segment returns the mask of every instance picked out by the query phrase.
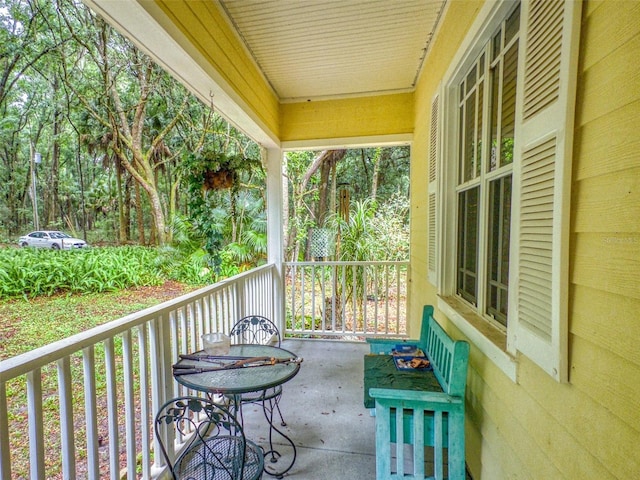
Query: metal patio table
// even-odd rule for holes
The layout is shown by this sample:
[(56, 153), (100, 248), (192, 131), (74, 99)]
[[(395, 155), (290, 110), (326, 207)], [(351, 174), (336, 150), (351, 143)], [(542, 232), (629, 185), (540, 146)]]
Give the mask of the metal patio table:
[[(240, 396), (245, 393), (258, 392), (284, 384), (296, 375), (300, 368), (300, 359), (293, 352), (277, 347), (268, 345), (240, 344), (231, 346), (228, 356), (219, 356), (219, 362), (193, 359), (206, 353), (200, 351), (179, 360), (174, 367), (174, 377), (177, 382), (191, 389), (214, 395), (219, 394), (232, 399), (233, 407), (237, 414), (240, 407)], [(292, 439), (274, 425), (273, 414), (277, 399), (269, 398), (262, 401), (264, 414), (269, 426), (269, 451), (265, 451), (265, 459), (269, 456), (271, 465), (277, 463), (282, 455), (273, 447), (273, 435), (277, 434), (292, 447), (293, 454), (291, 462), (282, 470), (268, 469), (268, 463), (265, 461), (265, 472), (281, 479), (292, 467), (296, 458), (297, 450)], [(288, 361), (257, 366), (245, 366), (237, 368), (217, 368), (233, 362), (235, 358), (260, 358), (262, 357)], [(205, 370), (197, 373), (183, 373), (187, 371), (196, 371), (200, 369)]]

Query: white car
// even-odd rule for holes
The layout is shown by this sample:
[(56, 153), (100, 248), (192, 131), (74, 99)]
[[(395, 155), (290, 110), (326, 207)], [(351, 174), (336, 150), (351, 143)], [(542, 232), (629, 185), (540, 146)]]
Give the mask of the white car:
[(34, 231), (18, 239), (18, 244), (22, 247), (28, 247), (49, 248), (58, 250), (61, 249), (67, 249), (84, 248), (88, 246), (84, 240), (72, 237), (65, 233), (58, 231)]

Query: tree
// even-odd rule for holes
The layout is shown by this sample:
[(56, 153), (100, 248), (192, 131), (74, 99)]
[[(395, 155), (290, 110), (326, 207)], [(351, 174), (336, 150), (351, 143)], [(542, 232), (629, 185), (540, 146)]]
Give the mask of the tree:
[(339, 210), (337, 196), (343, 194), (345, 201), (342, 206), (345, 219), (350, 209), (349, 203), (370, 199), (374, 206), (385, 202), (397, 192), (408, 197), (409, 153), (408, 147), (398, 147), (343, 150), (325, 150), (317, 152), (288, 152), (286, 156), (287, 198), (287, 222), (285, 226), (286, 238), (285, 246), (286, 257), (294, 261), (300, 258), (306, 242), (308, 229), (326, 227), (328, 217)]
[[(173, 83), (173, 94), (180, 90), (176, 98), (164, 89), (168, 75), (152, 62), (150, 58), (142, 54), (103, 21), (92, 15), (78, 15), (73, 19), (64, 17), (76, 43), (82, 46), (81, 58), (67, 56), (65, 64), (66, 82), (93, 120), (103, 127), (108, 133), (108, 146), (118, 163), (145, 191), (149, 201), (157, 244), (167, 244), (168, 234), (165, 205), (158, 181), (159, 170), (166, 160), (175, 157), (165, 147), (164, 141), (181, 118), (189, 99), (185, 90), (177, 88), (177, 84)], [(151, 103), (158, 102), (160, 97), (168, 101), (177, 100), (165, 114), (164, 123), (157, 129), (153, 128), (153, 120), (146, 117)], [(81, 83), (72, 80), (82, 79)]]
[[(7, 200), (5, 206), (4, 221), (10, 233), (18, 231), (26, 207), (24, 201), (30, 188), (31, 169), (24, 167), (31, 159), (38, 140), (45, 133), (46, 117), (40, 108), (33, 108), (34, 104), (43, 105), (38, 99), (46, 98), (49, 88), (34, 88), (34, 84), (42, 87), (42, 79), (38, 74), (39, 68), (46, 68), (46, 62), (53, 52), (68, 40), (68, 36), (41, 35), (55, 18), (53, 5), (49, 2), (24, 1), (20, 2), (3, 0), (0, 4), (0, 143), (3, 147), (0, 151), (0, 189)], [(37, 119), (33, 117), (33, 111), (38, 115)], [(36, 192), (30, 192), (33, 199)]]

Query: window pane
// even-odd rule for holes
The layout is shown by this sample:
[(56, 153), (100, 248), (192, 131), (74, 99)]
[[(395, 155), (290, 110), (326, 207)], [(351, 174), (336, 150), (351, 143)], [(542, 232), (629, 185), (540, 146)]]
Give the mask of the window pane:
[(503, 86), (502, 101), (501, 143), (501, 166), (512, 163), (513, 158), (515, 123), (516, 93), (517, 71), (518, 55), (517, 44), (514, 44), (505, 55), (504, 60)]
[(487, 295), (487, 313), (491, 315), (503, 325), (507, 326), (508, 296), (510, 223), (511, 217), (511, 176), (507, 176), (490, 182), (489, 205), (488, 270), (487, 275), (488, 284)]
[(497, 168), (498, 148), (498, 128), (500, 109), (499, 110), (500, 89), (500, 64), (498, 63), (490, 72), (491, 85), (490, 98), (490, 115), (491, 119), (490, 128), (490, 147), (488, 171), (492, 171)]
[(475, 177), (479, 177), (481, 175), (482, 163), (481, 159), (483, 158), (482, 153), (482, 128), (483, 122), (482, 118), (483, 106), (484, 86), (484, 82), (480, 81), (478, 85), (478, 103), (477, 114), (478, 118), (477, 125), (478, 125), (476, 135), (476, 153), (475, 160), (476, 164), (475, 173)]
[(458, 250), (457, 254), (458, 260), (457, 293), (466, 300), (475, 305), (477, 304), (477, 260), (478, 232), (479, 212), (478, 207), (479, 187), (478, 187), (459, 193), (458, 244)]
[(459, 156), (459, 164), (460, 166), (458, 175), (459, 177), (459, 183), (463, 183), (465, 176), (465, 167), (464, 169), (465, 161), (465, 155), (466, 153), (464, 147), (465, 123), (464, 108), (462, 105), (459, 109), (459, 143), (460, 147)]
[(471, 70), (467, 76), (466, 83), (466, 93), (469, 93), (471, 90), (475, 85), (476, 82), (477, 70), (475, 65)]
[(464, 155), (463, 162), (464, 182), (474, 178), (474, 161), (475, 139), (475, 91), (466, 99), (464, 110), (464, 116), (465, 120), (464, 125), (464, 142), (463, 149)]
[(505, 45), (506, 47), (509, 43), (519, 31), (520, 15), (520, 7), (519, 4), (517, 8), (507, 20), (505, 26)]
[(500, 30), (494, 36), (492, 40), (491, 59), (492, 61), (496, 59), (499, 55), (502, 47), (501, 44), (501, 40), (502, 36), (501, 35), (502, 31)]

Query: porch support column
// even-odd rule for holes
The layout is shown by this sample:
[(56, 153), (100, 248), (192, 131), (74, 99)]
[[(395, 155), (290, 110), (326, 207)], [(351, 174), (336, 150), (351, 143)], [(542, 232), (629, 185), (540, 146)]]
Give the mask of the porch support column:
[(267, 261), (275, 265), (276, 270), (273, 294), (273, 319), (283, 335), (285, 326), (284, 291), (283, 281), (284, 275), (283, 261), (284, 257), (283, 204), (284, 199), (283, 192), (282, 152), (280, 148), (267, 148), (265, 164), (266, 172), (267, 224)]

